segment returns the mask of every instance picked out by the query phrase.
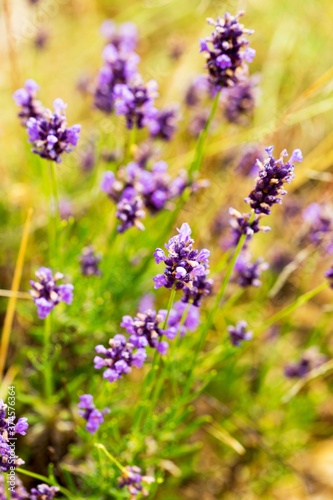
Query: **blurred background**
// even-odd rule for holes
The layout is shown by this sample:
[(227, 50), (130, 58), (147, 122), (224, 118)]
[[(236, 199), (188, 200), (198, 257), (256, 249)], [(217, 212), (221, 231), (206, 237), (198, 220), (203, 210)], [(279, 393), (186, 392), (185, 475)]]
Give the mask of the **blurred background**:
[[(57, 319), (55, 336), (65, 349), (59, 362), (59, 388), (65, 375), (72, 382), (68, 392), (75, 396), (90, 376), (95, 389), (99, 382), (90, 365), (94, 345), (99, 342), (104, 331), (114, 333), (122, 314), (133, 314), (141, 294), (150, 291), (155, 263), (138, 278), (126, 265), (134, 265), (150, 253), (159, 225), (164, 223), (163, 214), (147, 222), (145, 233), (130, 231), (118, 245), (119, 255), (115, 261), (104, 262), (103, 279), (88, 284), (80, 278), (77, 260), (83, 246), (91, 243), (104, 253), (115, 215), (98, 187), (104, 169), (102, 151), (117, 152), (124, 144), (122, 123), (94, 109), (91, 94), (102, 59), (103, 39), (98, 29), (105, 19), (136, 22), (139, 34), (140, 71), (145, 79), (156, 78), (160, 88), (159, 107), (172, 103), (181, 103), (182, 118), (177, 139), (161, 149), (161, 157), (168, 162), (171, 173), (187, 167), (193, 157), (196, 141), (187, 131), (195, 116), (183, 105), (186, 92), (195, 75), (203, 73), (204, 61), (198, 50), (198, 39), (211, 33), (205, 18), (245, 9), (244, 26), (255, 30), (250, 43), (257, 53), (250, 72), (259, 76), (257, 106), (246, 124), (228, 124), (219, 109), (208, 142), (202, 175), (210, 180), (210, 187), (188, 203), (178, 220), (190, 222), (197, 244), (211, 249), (213, 266), (220, 262), (230, 206), (247, 212), (244, 201), (255, 180), (236, 169), (248, 145), (275, 145), (276, 150), (302, 148), (305, 162), (296, 166), (296, 180), (290, 185), (282, 207), (276, 206), (268, 223), (274, 230), (254, 241), (254, 254), (271, 263), (260, 289), (248, 291), (227, 308), (227, 318), (216, 315), (215, 333), (208, 338), (212, 358), (202, 358), (202, 373), (214, 368), (216, 375), (193, 405), (196, 416), (211, 415), (213, 423), (199, 430), (192, 439), (196, 445), (189, 456), (170, 451), (158, 465), (171, 477), (158, 489), (156, 499), (245, 499), (329, 500), (333, 498), (333, 402), (330, 369), (288, 400), (281, 402), (294, 383), (283, 375), (285, 364), (297, 360), (306, 349), (314, 346), (329, 360), (332, 355), (332, 293), (328, 289), (273, 330), (266, 332), (237, 357), (228, 350), (216, 361), (226, 323), (245, 319), (253, 327), (323, 280), (323, 273), (332, 261), (325, 245), (304, 251), (307, 231), (302, 212), (312, 202), (332, 204), (333, 160), (333, 83), (332, 38), (333, 3), (327, 0), (252, 0), (248, 1), (172, 0), (119, 1), (115, 0), (2, 0), (0, 15), (0, 217), (1, 223), (0, 288), (9, 291), (28, 208), (34, 208), (32, 230), (26, 255), (21, 290), (26, 292), (35, 270), (46, 261), (47, 247), (45, 228), (47, 215), (41, 190), (40, 164), (30, 152), (25, 129), (20, 126), (12, 93), (32, 77), (42, 86), (38, 96), (48, 108), (58, 96), (68, 103), (67, 114), (69, 124), (82, 123), (81, 140), (77, 149), (56, 169), (64, 212), (68, 212), (58, 244), (57, 268), (78, 282), (76, 298), (70, 311), (62, 311)], [(48, 413), (38, 395), (39, 380), (32, 363), (42, 335), (32, 303), (18, 301), (7, 364), (16, 367), (15, 378), (21, 411), (31, 412), (30, 420), (35, 429), (21, 449), (31, 470), (42, 473), (50, 443), (75, 475), (76, 459), (85, 453), (73, 440), (68, 415), (70, 404), (63, 404), (64, 420), (56, 433), (52, 417), (47, 428), (42, 428), (40, 416)], [(133, 376), (131, 389), (123, 387), (121, 396), (112, 388), (108, 394), (124, 413), (142, 378)], [(286, 265), (293, 263), (293, 268), (273, 295), (269, 295)], [(85, 158), (92, 149), (95, 155), (93, 169), (85, 168)], [(8, 299), (0, 296), (0, 314), (3, 319)], [(238, 290), (233, 283), (228, 300)], [(168, 295), (159, 299), (161, 308)], [(95, 343), (88, 342), (93, 333)]]

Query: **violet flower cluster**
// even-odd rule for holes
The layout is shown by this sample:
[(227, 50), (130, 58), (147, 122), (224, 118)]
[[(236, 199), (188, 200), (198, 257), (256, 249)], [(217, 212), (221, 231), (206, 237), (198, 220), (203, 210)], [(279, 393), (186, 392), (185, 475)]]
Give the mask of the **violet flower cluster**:
[(43, 107), (41, 102), (37, 98), (37, 92), (40, 88), (38, 84), (32, 79), (28, 79), (25, 83), (23, 88), (16, 90), (13, 95), (13, 98), (17, 106), (21, 107), (18, 117), (21, 119), (21, 124), (25, 127), (29, 118), (33, 118), (37, 119), (42, 117), (45, 111), (44, 107)]
[(166, 310), (161, 310), (157, 312), (149, 308), (146, 312), (138, 312), (136, 317), (132, 318), (130, 315), (123, 316), (121, 325), (120, 326), (125, 328), (130, 337), (129, 338), (129, 342), (137, 348), (145, 348), (148, 346), (155, 349), (162, 354), (166, 354), (168, 343), (161, 340), (164, 335), (168, 338), (173, 339), (172, 333), (161, 328), (160, 324), (165, 322), (166, 314)]
[(8, 489), (10, 490), (11, 494), (10, 498), (17, 500), (24, 500), (30, 498), (29, 495), (22, 482), (16, 473), (11, 472), (7, 476), (8, 487), (6, 484), (4, 478), (4, 474), (0, 474), (0, 500), (7, 500), (8, 496), (7, 495)]
[(81, 267), (81, 271), (82, 275), (87, 276), (101, 276), (101, 272), (99, 268), (99, 263), (101, 260), (101, 255), (96, 254), (94, 249), (91, 245), (83, 248), (79, 259)]
[[(113, 201), (117, 203), (117, 218), (122, 222), (118, 227), (118, 232), (123, 232), (133, 226), (135, 226), (139, 229), (144, 229), (141, 219), (145, 218), (145, 209), (154, 214), (169, 206), (171, 201), (180, 195), (188, 185), (187, 179), (182, 171), (173, 180), (168, 173), (168, 165), (162, 161), (157, 161), (149, 168), (142, 168), (138, 162), (131, 162), (126, 166), (120, 167), (117, 173), (117, 178), (111, 170), (105, 172), (100, 186), (101, 190), (107, 194)], [(191, 188), (195, 189), (194, 183)]]
[(84, 418), (87, 422), (86, 429), (90, 434), (94, 434), (98, 429), (100, 425), (104, 422), (104, 415), (110, 413), (110, 409), (105, 407), (103, 411), (99, 411), (95, 406), (93, 402), (93, 396), (89, 394), (86, 394), (79, 397), (80, 401), (77, 405), (79, 409), (79, 415)]
[(258, 82), (257, 78), (253, 77), (231, 88), (226, 90), (223, 96), (223, 109), (225, 117), (230, 123), (234, 123), (240, 125), (247, 125), (253, 116), (254, 110), (256, 105), (258, 92), (257, 86)]
[(315, 347), (311, 347), (304, 352), (301, 357), (297, 362), (290, 363), (285, 366), (284, 371), (284, 375), (288, 378), (301, 378), (305, 376), (312, 370), (319, 367), (329, 359), (324, 355), (318, 352), (318, 349)]
[(39, 155), (42, 158), (59, 163), (63, 161), (61, 157), (64, 152), (71, 152), (77, 144), (80, 137), (81, 125), (76, 124), (71, 127), (68, 126), (64, 110), (68, 106), (59, 98), (54, 101), (53, 105), (55, 112), (53, 113), (47, 108), (41, 117), (31, 117), (27, 122), (27, 130), (29, 137), (29, 142), (33, 144), (32, 152)]
[(246, 248), (247, 243), (251, 240), (254, 234), (260, 231), (267, 232), (272, 229), (268, 226), (259, 226), (259, 222), (263, 215), (264, 214), (255, 215), (252, 221), (251, 219), (251, 213), (244, 213), (242, 214), (235, 209), (231, 207), (229, 210), (229, 214), (233, 217), (230, 220), (230, 222), (232, 237), (230, 244), (236, 247), (242, 235), (246, 235), (245, 245), (244, 243), (243, 249)]
[(144, 487), (142, 483), (150, 484), (154, 482), (156, 478), (149, 476), (143, 476), (139, 467), (135, 466), (127, 466), (123, 468), (121, 477), (118, 478), (118, 485), (120, 489), (127, 487), (130, 494), (130, 500), (134, 500), (140, 494), (144, 496), (148, 496), (148, 491)]
[(206, 277), (207, 274), (210, 251), (206, 249), (200, 251), (193, 249), (194, 240), (190, 236), (192, 231), (189, 224), (185, 223), (177, 230), (179, 234), (170, 239), (165, 246), (168, 251), (167, 257), (163, 249), (157, 248), (154, 254), (155, 259), (157, 264), (164, 262), (166, 267), (163, 274), (159, 274), (153, 278), (155, 290), (163, 286), (170, 289), (174, 287), (178, 290), (183, 290), (186, 286), (190, 291), (194, 285), (194, 281), (196, 277)]
[(235, 16), (227, 13), (222, 18), (218, 17), (216, 21), (210, 18), (206, 21), (215, 28), (210, 37), (200, 40), (200, 51), (205, 53), (206, 59), (206, 68), (208, 71), (211, 84), (218, 90), (220, 90), (225, 87), (232, 87), (240, 82), (247, 73), (248, 69), (247, 63), (251, 63), (255, 55), (255, 50), (249, 47), (249, 42), (244, 35), (250, 35), (255, 32), (253, 30), (245, 29), (243, 25), (239, 23), (239, 18), (245, 13), (242, 11)]
[(7, 416), (7, 405), (0, 398), (0, 471), (7, 473), (24, 464), (25, 462), (16, 455), (15, 452), (16, 434), (25, 435), (28, 427), (27, 418), (20, 418), (15, 425), (14, 420), (15, 417)]
[(231, 342), (234, 346), (239, 347), (243, 341), (247, 341), (251, 340), (253, 336), (252, 332), (247, 330), (248, 324), (244, 321), (239, 321), (236, 326), (231, 326), (233, 325), (228, 326), (227, 329), (229, 333)]
[(294, 150), (288, 161), (284, 164), (284, 158), (288, 156), (286, 149), (282, 151), (278, 160), (275, 159), (272, 154), (274, 147), (272, 146), (265, 149), (269, 157), (263, 163), (257, 161), (260, 172), (256, 180), (256, 185), (249, 195), (245, 200), (249, 204), (256, 214), (264, 214), (269, 215), (271, 212), (271, 207), (275, 204), (282, 203), (282, 197), (287, 193), (283, 188), (284, 183), (290, 183), (294, 178), (294, 162), (301, 162), (303, 158), (300, 149)]
[(59, 490), (59, 488), (54, 486), (50, 486), (44, 483), (43, 483), (34, 488), (31, 489), (31, 494), (30, 499), (33, 500), (52, 500), (56, 494)]
[(237, 259), (235, 266), (235, 270), (237, 282), (241, 287), (246, 288), (251, 286), (256, 287), (260, 287), (261, 283), (260, 279), (261, 273), (269, 268), (269, 264), (262, 258), (257, 259), (252, 263), (248, 254), (241, 253)]
[(145, 348), (140, 348), (136, 349), (134, 345), (130, 342), (128, 342), (124, 335), (118, 334), (109, 340), (109, 348), (105, 348), (102, 344), (95, 347), (97, 354), (101, 354), (105, 357), (95, 356), (94, 360), (95, 368), (98, 369), (106, 368), (103, 374), (103, 378), (108, 380), (109, 382), (113, 382), (122, 377), (122, 375), (131, 372), (132, 366), (139, 368), (141, 368), (147, 356)]
[(63, 274), (58, 272), (54, 276), (50, 268), (42, 267), (35, 273), (38, 281), (30, 281), (32, 288), (29, 292), (33, 298), (34, 302), (37, 307), (37, 312), (40, 319), (45, 319), (59, 302), (64, 302), (69, 305), (72, 303), (74, 286), (71, 284), (65, 284), (57, 285), (57, 282), (63, 278)]

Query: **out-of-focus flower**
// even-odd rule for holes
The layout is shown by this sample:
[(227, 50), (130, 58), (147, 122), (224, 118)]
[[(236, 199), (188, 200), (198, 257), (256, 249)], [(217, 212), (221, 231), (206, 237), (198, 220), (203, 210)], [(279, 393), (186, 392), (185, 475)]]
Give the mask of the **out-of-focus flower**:
[(206, 276), (206, 267), (209, 261), (208, 259), (210, 254), (209, 250), (205, 249), (199, 251), (193, 249), (194, 240), (190, 238), (191, 230), (189, 224), (185, 223), (177, 230), (179, 234), (170, 239), (165, 246), (168, 251), (168, 257), (161, 248), (157, 248), (154, 254), (157, 265), (163, 261), (166, 266), (163, 276), (160, 274), (153, 278), (155, 284), (154, 289), (164, 286), (167, 288), (175, 288), (179, 290), (187, 287), (191, 289), (193, 285), (193, 281), (196, 276)]
[(258, 159), (262, 163), (264, 160), (264, 148), (257, 144), (250, 144), (243, 150), (235, 170), (244, 176), (249, 176), (256, 177), (259, 173), (259, 168), (257, 162)]
[[(190, 303), (189, 308), (186, 303), (179, 301), (174, 304), (170, 312), (168, 320), (168, 338), (174, 338), (177, 334), (178, 330), (180, 329), (180, 337), (184, 336), (187, 331), (194, 332), (200, 323), (200, 316), (199, 309)], [(188, 311), (184, 320), (183, 317), (187, 308), (188, 307)], [(180, 328), (180, 323), (183, 319), (183, 326)]]
[(327, 204), (321, 205), (317, 203), (312, 203), (302, 212), (303, 219), (308, 226), (308, 234), (311, 242), (317, 245), (319, 245), (326, 242), (325, 249), (327, 252), (332, 253), (333, 249), (332, 239), (333, 223), (333, 211), (331, 206)]
[(247, 235), (246, 242), (249, 242), (254, 234), (260, 231), (266, 232), (271, 230), (271, 228), (267, 226), (259, 226), (260, 219), (263, 215), (262, 214), (256, 215), (250, 224), (251, 213), (242, 214), (233, 208), (229, 208), (229, 212), (232, 217), (230, 223), (232, 230), (232, 239), (231, 246), (237, 246), (242, 235)]
[(330, 269), (328, 269), (324, 274), (326, 278), (327, 276), (329, 283), (330, 287), (333, 288), (333, 264)]
[(21, 124), (25, 126), (30, 118), (35, 118), (37, 119), (42, 117), (45, 110), (43, 106), (40, 101), (36, 99), (37, 93), (40, 87), (33, 79), (28, 79), (25, 83), (23, 88), (16, 90), (13, 95), (13, 98), (17, 106), (19, 106), (22, 108), (18, 114), (21, 120)]
[(122, 474), (120, 478), (118, 478), (119, 484), (119, 488), (123, 488), (126, 486), (128, 490), (131, 495), (130, 500), (134, 500), (140, 493), (144, 496), (148, 496), (148, 491), (143, 487), (142, 483), (150, 484), (154, 482), (155, 478), (148, 476), (142, 476), (140, 467), (134, 466), (127, 466), (122, 470)]
[(145, 348), (140, 348), (135, 351), (135, 347), (132, 343), (128, 342), (123, 335), (117, 334), (109, 341), (110, 348), (105, 348), (102, 344), (95, 347), (97, 354), (101, 354), (106, 357), (104, 359), (100, 356), (95, 356), (94, 360), (95, 368), (97, 369), (106, 368), (103, 374), (103, 378), (108, 380), (109, 382), (113, 382), (122, 377), (122, 375), (130, 372), (132, 366), (139, 368), (141, 368), (147, 356)]
[(253, 335), (252, 331), (247, 331), (247, 327), (248, 327), (247, 323), (244, 321), (239, 321), (236, 326), (229, 325), (227, 329), (229, 333), (231, 342), (234, 346), (240, 346), (243, 341), (248, 341), (252, 339)]
[[(15, 474), (15, 491), (11, 493), (10, 499), (21, 500), (25, 500), (31, 497), (29, 495), (28, 493), (17, 474)], [(7, 500), (7, 486), (4, 479), (4, 474), (0, 474), (0, 499), (3, 500)]]
[(272, 156), (273, 146), (264, 149), (268, 152), (268, 157), (263, 164), (257, 160), (260, 171), (259, 175), (256, 180), (256, 185), (249, 195), (245, 200), (257, 214), (265, 214), (269, 215), (271, 212), (270, 207), (277, 203), (282, 203), (282, 197), (287, 193), (283, 188), (284, 183), (290, 183), (294, 178), (294, 162), (301, 162), (303, 158), (300, 149), (294, 150), (288, 161), (284, 164), (284, 158), (288, 156), (286, 149), (282, 151), (278, 160)]
[(33, 144), (32, 152), (39, 155), (42, 158), (60, 163), (62, 160), (61, 155), (65, 152), (71, 152), (77, 144), (80, 137), (81, 125), (78, 124), (68, 127), (64, 110), (68, 106), (60, 99), (56, 99), (53, 104), (55, 111), (53, 114), (50, 110), (46, 109), (42, 117), (30, 117), (27, 123), (27, 130), (29, 137), (29, 142)]
[(144, 230), (144, 226), (140, 219), (144, 218), (145, 214), (143, 202), (139, 196), (135, 196), (134, 198), (128, 199), (124, 198), (117, 203), (117, 208), (116, 217), (122, 222), (117, 227), (117, 232), (122, 233), (134, 226), (140, 230)]
[(44, 483), (43, 483), (34, 488), (31, 489), (31, 494), (30, 499), (33, 500), (52, 500), (56, 494), (59, 490), (59, 488), (58, 487), (50, 486)]
[(260, 258), (253, 262), (251, 262), (249, 255), (241, 253), (238, 257), (235, 266), (236, 279), (240, 286), (245, 288), (251, 286), (256, 287), (260, 287), (261, 283), (260, 279), (261, 273), (269, 268), (269, 264)]
[(79, 163), (81, 168), (84, 172), (90, 172), (94, 166), (96, 161), (95, 148), (93, 144), (90, 144), (82, 151), (80, 153)]
[(310, 371), (320, 366), (328, 360), (327, 356), (321, 354), (316, 346), (313, 346), (305, 351), (297, 362), (290, 363), (286, 365), (284, 369), (284, 373), (287, 378), (301, 378), (305, 376)]
[(67, 220), (74, 215), (73, 205), (71, 201), (67, 199), (61, 199), (59, 202), (59, 208), (60, 218), (63, 220)]
[(118, 50), (122, 50), (126, 52), (132, 52), (136, 47), (138, 39), (138, 33), (137, 28), (135, 24), (131, 22), (126, 22), (117, 27), (114, 21), (107, 19), (102, 24), (100, 30), (103, 36), (107, 42), (115, 46)]
[(209, 272), (207, 267), (205, 274), (201, 276), (195, 276), (192, 283), (192, 288), (186, 287), (183, 288), (183, 295), (181, 299), (185, 304), (192, 300), (192, 304), (196, 307), (200, 307), (201, 305), (202, 298), (211, 294), (212, 291), (213, 281), (212, 279), (208, 279)]
[(83, 275), (88, 276), (93, 276), (91, 275), (100, 276), (102, 274), (99, 268), (99, 263), (101, 260), (101, 255), (95, 254), (94, 247), (90, 246), (83, 248), (79, 259), (81, 266), (81, 271)]
[(129, 335), (129, 342), (133, 344), (137, 348), (144, 348), (149, 345), (149, 346), (158, 350), (161, 354), (165, 354), (169, 344), (165, 341), (160, 341), (165, 334), (169, 339), (167, 330), (163, 330), (159, 325), (165, 321), (166, 311), (161, 310), (156, 313), (156, 311), (150, 309), (142, 313), (138, 312), (136, 317), (133, 318), (127, 315), (122, 317), (122, 322), (120, 326), (124, 327)]
[(200, 134), (204, 129), (207, 123), (209, 115), (209, 109), (205, 109), (198, 112), (198, 113), (193, 116), (188, 127), (188, 131), (191, 136), (195, 137), (199, 137)]
[(212, 85), (211, 85), (208, 76), (203, 74), (201, 75), (197, 75), (192, 81), (187, 90), (185, 97), (185, 104), (189, 107), (193, 107), (197, 106), (202, 103), (203, 99), (209, 97), (213, 97), (214, 94)]
[(239, 83), (248, 71), (248, 67), (247, 63), (251, 63), (255, 55), (255, 50), (249, 47), (249, 42), (244, 35), (250, 35), (255, 31), (246, 29), (239, 22), (239, 18), (245, 13), (242, 11), (235, 16), (227, 13), (222, 18), (218, 17), (216, 22), (212, 19), (208, 17), (207, 21), (210, 25), (215, 26), (211, 36), (200, 40), (200, 51), (205, 53), (207, 61), (206, 66), (211, 84), (218, 90), (225, 87), (231, 87)]
[(35, 47), (39, 50), (43, 50), (46, 46), (48, 42), (49, 38), (49, 32), (46, 30), (42, 28), (39, 28), (33, 40)]
[(114, 44), (109, 44), (104, 48), (103, 53), (104, 65), (100, 70), (98, 76), (97, 84), (94, 95), (94, 103), (97, 108), (106, 113), (110, 113), (114, 110), (115, 96), (115, 86), (118, 84), (126, 84), (137, 74), (137, 66), (140, 59), (138, 55), (133, 52), (129, 52), (121, 47), (118, 49)]
[(29, 291), (37, 307), (38, 316), (42, 319), (46, 318), (54, 307), (61, 302), (64, 302), (69, 305), (72, 303), (74, 286), (71, 284), (65, 284), (57, 285), (56, 282), (64, 277), (62, 273), (57, 273), (53, 276), (50, 268), (42, 267), (35, 273), (39, 281), (35, 281), (31, 280), (30, 283), (33, 289)]
[(97, 410), (93, 402), (93, 396), (89, 394), (84, 395), (79, 397), (80, 401), (77, 406), (80, 408), (79, 415), (84, 418), (87, 422), (86, 429), (90, 434), (94, 434), (98, 429), (100, 425), (104, 422), (104, 415), (110, 413), (109, 408), (106, 408), (102, 411)]
[(179, 112), (178, 107), (174, 106), (160, 110), (156, 113), (152, 120), (149, 121), (148, 125), (151, 136), (156, 139), (157, 138), (167, 141), (170, 141), (173, 137), (176, 130), (177, 124), (178, 119), (179, 121)]
[(15, 425), (15, 416), (7, 416), (7, 405), (0, 398), (0, 471), (6, 473), (14, 470), (25, 463), (22, 459), (15, 455), (15, 449), (12, 448), (12, 440), (16, 440), (15, 435), (18, 434), (24, 435), (28, 427), (27, 418), (20, 418)]
[(242, 125), (247, 125), (253, 117), (253, 113), (256, 106), (258, 91), (258, 87), (257, 89), (258, 82), (257, 78), (252, 77), (252, 78), (240, 83), (232, 88), (226, 90), (223, 101), (223, 108), (226, 119), (231, 123)]
[(145, 127), (148, 123), (156, 117), (157, 111), (154, 105), (154, 101), (158, 94), (158, 85), (155, 80), (151, 80), (145, 85), (142, 80), (141, 77), (137, 76), (130, 85), (120, 84), (115, 85), (114, 90), (115, 103), (114, 104), (116, 115), (125, 115), (126, 119), (126, 125), (128, 129)]

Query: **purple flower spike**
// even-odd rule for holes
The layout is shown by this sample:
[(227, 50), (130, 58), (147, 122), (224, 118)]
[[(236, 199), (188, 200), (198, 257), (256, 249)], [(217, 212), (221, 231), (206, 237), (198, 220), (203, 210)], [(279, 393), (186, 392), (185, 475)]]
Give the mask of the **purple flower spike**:
[[(283, 158), (287, 155), (286, 150), (282, 151), (278, 160), (277, 160), (272, 156), (273, 146), (266, 148), (269, 157), (262, 163), (258, 160), (257, 162), (260, 172), (256, 180), (256, 185), (249, 195), (245, 200), (249, 204), (256, 214), (264, 214), (269, 215), (271, 212), (270, 207), (277, 203), (282, 203), (282, 197), (287, 193), (283, 188), (284, 183), (290, 183), (294, 178), (294, 165), (291, 160), (291, 157), (285, 164)], [(295, 161), (301, 161), (302, 156), (299, 149), (293, 157)]]
[(43, 114), (37, 117), (33, 116), (29, 118), (26, 124), (29, 137), (28, 142), (33, 144), (32, 152), (39, 155), (42, 158), (59, 163), (63, 161), (61, 157), (64, 152), (71, 152), (77, 144), (80, 137), (81, 125), (76, 124), (71, 127), (68, 127), (64, 111), (67, 105), (59, 98), (54, 101), (55, 112), (53, 113), (48, 109), (44, 110)]
[(244, 321), (239, 321), (236, 326), (228, 326), (227, 330), (228, 330), (230, 337), (231, 343), (236, 347), (240, 346), (243, 341), (248, 341), (252, 339), (253, 335), (252, 331), (247, 331), (247, 323)]
[(177, 123), (179, 116), (178, 108), (174, 107), (170, 107), (163, 110), (158, 111), (154, 117), (148, 123), (149, 130), (152, 137), (162, 139), (160, 140), (170, 141), (173, 137), (176, 130)]
[(125, 115), (127, 128), (131, 129), (135, 127), (142, 128), (146, 126), (150, 121), (156, 117), (157, 111), (154, 105), (154, 100), (158, 95), (157, 91), (158, 87), (156, 80), (151, 80), (145, 85), (142, 80), (138, 75), (130, 85), (122, 84), (118, 84), (114, 87), (115, 105), (116, 114), (121, 115)]
[(24, 432), (28, 429), (29, 425), (27, 421), (28, 419), (25, 417), (19, 419), (15, 426), (15, 432), (22, 435), (26, 435), (26, 432)]
[(225, 87), (232, 87), (240, 82), (248, 72), (248, 68), (247, 63), (251, 63), (255, 55), (255, 51), (248, 47), (249, 43), (245, 36), (253, 34), (253, 30), (244, 29), (243, 25), (239, 23), (239, 19), (245, 12), (239, 12), (235, 17), (226, 12), (223, 18), (218, 17), (216, 22), (212, 19), (207, 19), (208, 23), (214, 26), (214, 30), (211, 36), (204, 40), (200, 40), (200, 52), (204, 53), (207, 59), (206, 68), (208, 70), (210, 82), (218, 91)]
[(33, 500), (52, 500), (57, 492), (59, 491), (59, 487), (50, 486), (44, 483), (41, 484), (36, 487), (38, 488), (32, 488), (31, 490), (31, 494), (30, 499)]
[(32, 288), (29, 292), (32, 296), (37, 307), (37, 311), (40, 319), (45, 319), (54, 307), (62, 301), (69, 305), (72, 303), (74, 286), (70, 284), (57, 285), (56, 282), (64, 277), (61, 273), (56, 273), (53, 277), (51, 269), (42, 267), (35, 273), (39, 281), (30, 281)]
[(129, 338), (130, 343), (137, 348), (143, 348), (149, 345), (151, 347), (156, 349), (160, 352), (166, 347), (161, 340), (164, 334), (167, 334), (159, 325), (165, 321), (166, 313), (163, 309), (157, 312), (151, 309), (149, 309), (144, 312), (138, 312), (136, 316), (133, 319), (129, 316), (123, 316), (121, 326), (125, 328), (130, 337)]
[(79, 259), (81, 266), (81, 273), (85, 276), (101, 276), (101, 272), (99, 268), (99, 263), (101, 259), (101, 255), (95, 253), (94, 248), (91, 246), (83, 248)]
[(160, 262), (163, 260), (166, 266), (164, 275), (159, 274), (153, 279), (156, 288), (163, 286), (167, 288), (173, 288), (174, 285), (178, 290), (187, 288), (191, 291), (195, 280), (204, 277), (208, 274), (208, 261), (209, 251), (205, 249), (200, 252), (193, 249), (194, 240), (190, 238), (191, 233), (191, 229), (188, 223), (183, 223), (181, 228), (177, 230), (179, 234), (170, 239), (165, 246), (169, 253), (167, 257), (163, 259), (164, 253), (160, 248), (155, 251), (156, 261)]
[(19, 89), (13, 93), (13, 98), (17, 106), (22, 107), (18, 115), (20, 117), (22, 126), (26, 126), (27, 122), (30, 118), (41, 118), (44, 112), (44, 108), (39, 100), (36, 99), (37, 92), (39, 89), (39, 85), (32, 79), (28, 79), (25, 83), (24, 88)]
[(256, 287), (260, 287), (261, 283), (260, 279), (261, 273), (269, 268), (269, 264), (260, 258), (253, 262), (251, 262), (250, 257), (241, 253), (238, 258), (235, 265), (235, 269), (237, 280), (240, 286), (244, 288), (251, 286)]
[(118, 479), (118, 485), (120, 489), (124, 488), (126, 486), (131, 496), (131, 500), (135, 500), (136, 496), (140, 494), (143, 496), (148, 496), (148, 491), (143, 487), (142, 483), (150, 484), (156, 480), (152, 477), (148, 476), (142, 476), (140, 468), (135, 466), (126, 466), (122, 471), (122, 475)]
[(104, 421), (104, 415), (111, 412), (107, 407), (102, 412), (96, 409), (95, 405), (93, 403), (93, 396), (89, 394), (84, 394), (86, 395), (80, 396), (80, 401), (77, 406), (80, 408), (79, 415), (84, 418), (87, 422), (86, 429), (89, 433), (93, 434), (97, 431), (99, 427)]
[(126, 338), (122, 335), (119, 334), (114, 336), (114, 338), (109, 340), (110, 347), (107, 349), (100, 345), (95, 348), (97, 352), (104, 355), (104, 359), (100, 356), (95, 356), (94, 360), (95, 368), (97, 369), (106, 368), (102, 377), (111, 383), (122, 377), (123, 373), (127, 373), (131, 372), (131, 367), (133, 366), (141, 368), (146, 357), (146, 352), (144, 348), (140, 348), (135, 351), (135, 347), (132, 342), (127, 342)]

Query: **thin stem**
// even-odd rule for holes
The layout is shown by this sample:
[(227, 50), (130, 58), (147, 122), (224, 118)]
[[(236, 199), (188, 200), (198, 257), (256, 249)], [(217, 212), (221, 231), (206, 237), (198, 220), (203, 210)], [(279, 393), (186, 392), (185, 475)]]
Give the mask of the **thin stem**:
[(201, 166), (204, 154), (205, 146), (208, 133), (217, 108), (220, 95), (220, 90), (216, 95), (214, 99), (210, 114), (208, 119), (203, 130), (200, 135), (198, 141), (194, 159), (189, 169), (189, 180), (192, 180), (194, 175), (196, 171), (199, 171)]
[(60, 219), (59, 210), (59, 203), (58, 188), (54, 162), (50, 161), (52, 162), (49, 162), (50, 168), (50, 173), (52, 192), (53, 196), (54, 208), (54, 217), (57, 225)]
[(291, 304), (274, 315), (263, 323), (261, 326), (254, 330), (255, 335), (261, 333), (274, 324), (282, 319), (287, 316), (296, 309), (306, 303), (322, 291), (326, 289), (329, 285), (328, 281), (325, 281), (313, 289), (305, 293), (299, 297)]
[(163, 329), (165, 329), (167, 326), (168, 319), (174, 302), (176, 291), (176, 290), (177, 289), (173, 288), (170, 295), (167, 308), (167, 314), (163, 325)]
[(53, 223), (53, 217), (51, 203), (51, 194), (49, 178), (48, 178), (46, 165), (42, 161), (40, 167), (42, 171), (42, 179), (46, 210), (48, 215), (48, 222), (47, 226), (48, 240), (49, 261), (51, 262), (54, 255), (55, 243), (56, 240), (55, 227)]
[(56, 486), (59, 488), (60, 492), (67, 496), (67, 498), (73, 499), (78, 497), (74, 496), (73, 496), (71, 492), (65, 488), (61, 486), (59, 486), (57, 482), (53, 480), (50, 480), (48, 477), (28, 471), (19, 467), (15, 470), (20, 473), (36, 479), (38, 479), (46, 483), (51, 485)]
[[(217, 310), (223, 298), (231, 276), (236, 262), (238, 257), (244, 246), (247, 235), (243, 234), (240, 239), (237, 245), (234, 253), (229, 263), (223, 280), (215, 301), (207, 320), (202, 329), (200, 339), (195, 352), (192, 362), (189, 375), (185, 386), (184, 393), (184, 397), (188, 396), (192, 383), (194, 370), (197, 360), (199, 353), (201, 350), (205, 341), (208, 332), (212, 324)], [(249, 220), (249, 224), (250, 226), (255, 217), (255, 213), (253, 212)]]
[(95, 443), (94, 446), (99, 449), (102, 450), (107, 457), (123, 472), (125, 469), (126, 468), (122, 466), (119, 461), (112, 456), (104, 446), (103, 444), (99, 443)]
[(19, 292), (21, 291), (14, 292), (10, 290), (8, 290), (0, 289), (0, 297), (6, 297), (10, 298), (11, 297), (15, 297), (21, 299), (33, 300), (30, 294), (26, 292)]
[(44, 319), (44, 339), (43, 362), (44, 382), (45, 396), (47, 401), (51, 397), (52, 393), (52, 367), (50, 361), (50, 347), (51, 325), (51, 313)]

